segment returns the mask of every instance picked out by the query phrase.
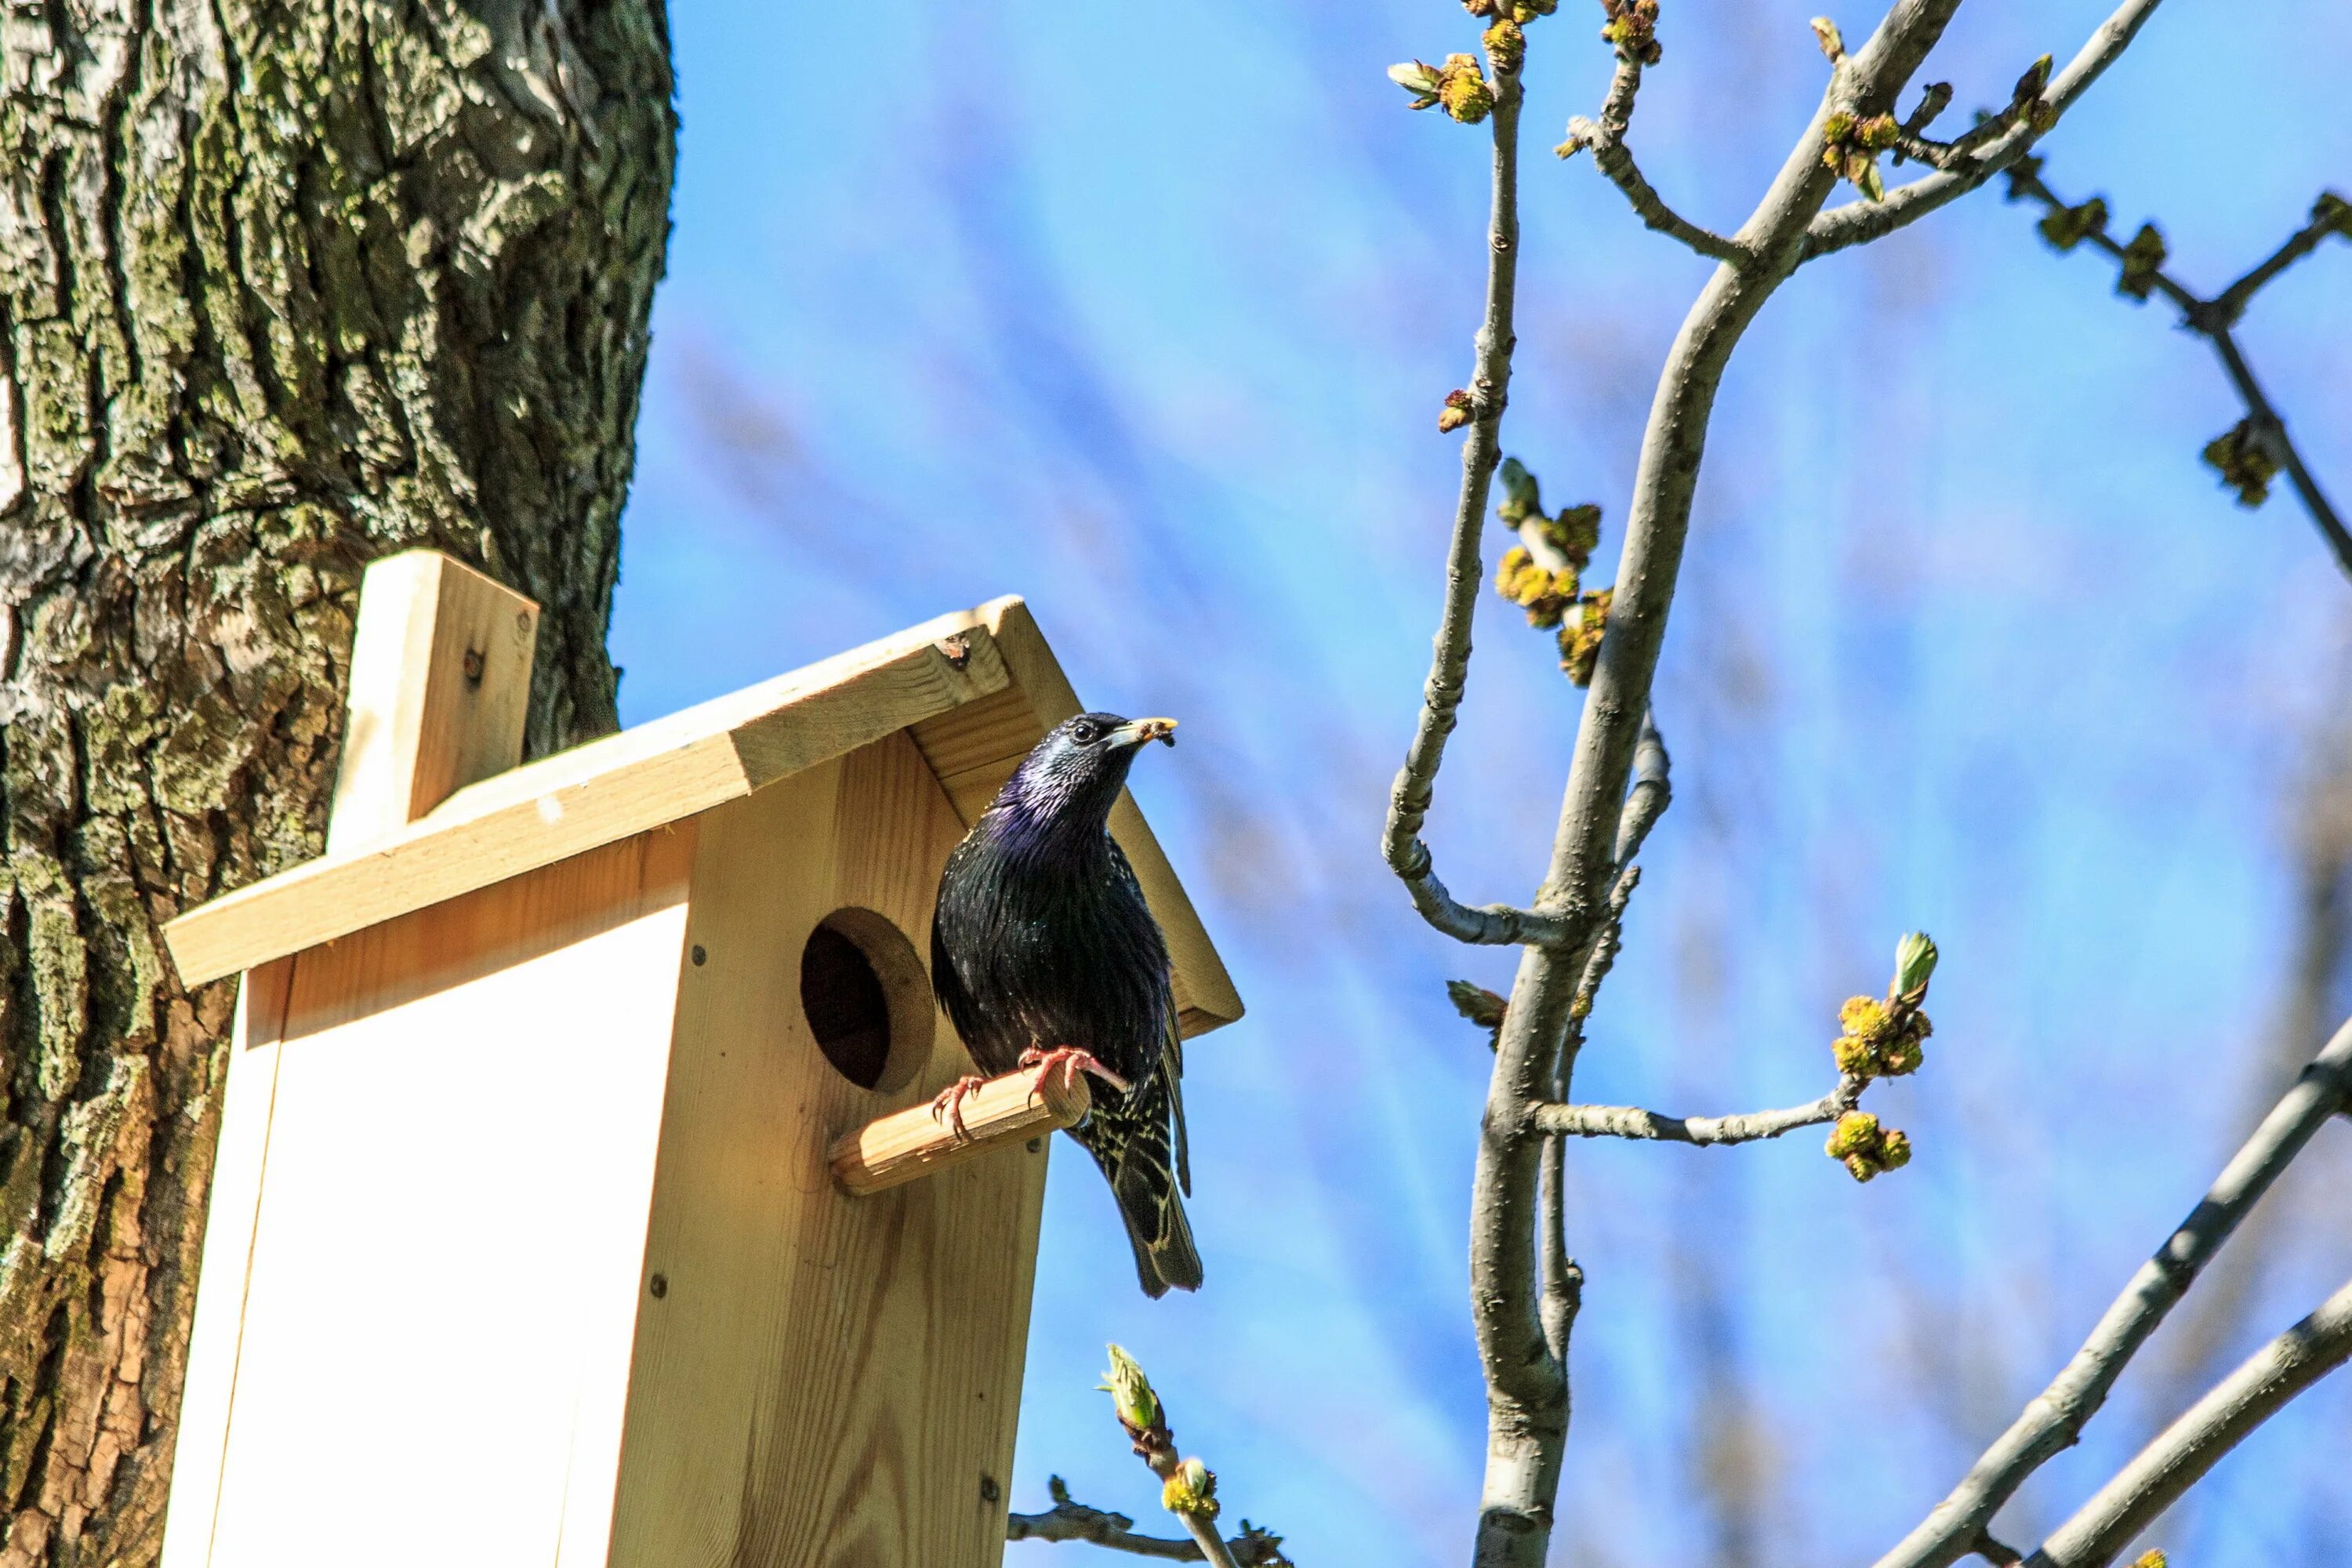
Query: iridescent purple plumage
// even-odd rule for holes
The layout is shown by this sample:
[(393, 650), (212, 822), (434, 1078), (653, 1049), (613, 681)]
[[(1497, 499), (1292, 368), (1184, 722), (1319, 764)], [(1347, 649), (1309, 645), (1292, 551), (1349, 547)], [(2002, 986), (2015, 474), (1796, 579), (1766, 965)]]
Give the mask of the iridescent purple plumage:
[(1169, 739), (1173, 722), (1086, 712), (1060, 724), (1035, 747), (946, 862), (932, 931), (934, 988), (981, 1072), (992, 1076), (1013, 1071), (1025, 1053), (1069, 1047), (1087, 1052), (1131, 1087), (1125, 1093), (1097, 1081), (1091, 1115), (1071, 1131), (1108, 1178), (1131, 1243), (1139, 1280), (1148, 1295), (1199, 1287), (1202, 1274), (1181, 1198), (1191, 1190), (1181, 1096), (1181, 1053), (1167, 946), (1130, 866), (1107, 829), (1135, 752), (1150, 739)]

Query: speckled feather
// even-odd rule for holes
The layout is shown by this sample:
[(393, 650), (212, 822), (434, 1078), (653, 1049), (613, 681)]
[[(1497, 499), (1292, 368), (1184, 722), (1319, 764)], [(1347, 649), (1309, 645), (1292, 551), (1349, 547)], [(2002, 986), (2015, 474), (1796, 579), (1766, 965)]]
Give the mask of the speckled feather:
[(1070, 1134), (1087, 1150), (1110, 1183), (1133, 1247), (1139, 1281), (1149, 1295), (1198, 1287), (1202, 1274), (1181, 1200), (1191, 1183), (1181, 1095), (1181, 1057), (1168, 948), (1130, 866), (1106, 827), (1138, 746), (1106, 743), (1126, 720), (1088, 712), (1059, 725), (1034, 748), (946, 862), (932, 931), (934, 988), (981, 1073), (992, 1076), (1013, 1071), (1024, 1052), (1067, 1046), (1087, 1051), (1133, 1086), (1128, 1094), (1093, 1079), (1094, 1110)]

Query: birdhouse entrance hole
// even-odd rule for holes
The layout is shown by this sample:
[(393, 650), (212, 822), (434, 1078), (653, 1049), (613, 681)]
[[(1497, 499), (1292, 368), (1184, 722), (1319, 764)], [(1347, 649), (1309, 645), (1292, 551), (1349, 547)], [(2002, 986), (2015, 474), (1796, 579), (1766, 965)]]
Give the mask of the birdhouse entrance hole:
[(910, 942), (889, 919), (870, 909), (848, 907), (833, 911), (811, 932), (801, 957), (800, 991), (804, 1016), (823, 1054), (833, 1068), (862, 1089), (887, 1092), (905, 1086), (928, 1057), (934, 1033), (929, 977)]

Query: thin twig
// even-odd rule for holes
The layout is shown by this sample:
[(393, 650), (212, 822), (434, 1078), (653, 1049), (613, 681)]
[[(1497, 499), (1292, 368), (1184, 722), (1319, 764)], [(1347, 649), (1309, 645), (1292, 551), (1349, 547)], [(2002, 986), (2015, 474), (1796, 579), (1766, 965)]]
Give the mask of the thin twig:
[[(1118, 1512), (1097, 1510), (1072, 1500), (1060, 1476), (1048, 1481), (1055, 1506), (1045, 1512), (1008, 1514), (1007, 1541), (1085, 1542), (1136, 1556), (1166, 1561), (1202, 1562), (1207, 1559), (1198, 1541), (1135, 1533), (1132, 1518)], [(1232, 1560), (1242, 1568), (1288, 1568), (1280, 1538), (1244, 1521), (1244, 1533), (1227, 1544)]]
[(2138, 1269), (2068, 1364), (1975, 1464), (1958, 1486), (1912, 1532), (1875, 1564), (1875, 1568), (1946, 1568), (1963, 1555), (2001, 1507), (2038, 1468), (2076, 1440), (2126, 1365), (2255, 1204), (2325, 1122), (2352, 1100), (2352, 1020), (2346, 1022), (2235, 1154), (2202, 1199), (2157, 1253)]
[[(2149, 285), (2179, 310), (2182, 326), (2206, 339), (2213, 347), (2246, 409), (2249, 422), (2288, 479), (2346, 575), (2352, 576), (2352, 533), (2315, 480), (2237, 343), (2231, 329), (2254, 291), (2300, 258), (2309, 254), (2326, 235), (2336, 231), (2336, 219), (2322, 205), (2315, 209), (2313, 221), (2221, 295), (2206, 301), (2160, 267), (2146, 270)], [(2011, 171), (2010, 198), (2031, 197), (2053, 214), (2075, 210), (2045, 184), (2033, 163), (2027, 163)], [(2083, 240), (2121, 264), (2127, 263), (2127, 249), (2102, 227), (2084, 232)]]
[(1382, 843), (1384, 860), (1404, 884), (1417, 910), (1436, 929), (1465, 943), (1503, 945), (1561, 942), (1575, 927), (1559, 912), (1494, 904), (1474, 908), (1456, 901), (1435, 873), (1430, 850), (1420, 836), (1433, 798), (1434, 783), (1463, 695), (1471, 652), (1472, 623), (1484, 574), (1479, 546), (1494, 471), (1500, 459), (1498, 426), (1507, 403), (1515, 339), (1513, 321), (1518, 240), (1517, 193), (1517, 132), (1521, 98), (1517, 71), (1497, 69), (1491, 118), (1494, 153), (1485, 318), (1475, 342), (1471, 420), (1463, 447), (1463, 470), (1448, 559), (1446, 594), (1415, 732), (1393, 787)]
[(2352, 577), (2352, 533), (2315, 481), (2286, 431), (2284, 423), (2262, 389), (2237, 346), (2232, 333), (2224, 328), (2209, 335), (2245, 406), (2255, 429), (2260, 432), (2345, 573)]
[(2021, 157), (2120, 55), (2161, 0), (2126, 0), (2093, 34), (2072, 61), (2053, 78), (2040, 100), (2051, 112), (2038, 130), (2031, 121), (2017, 125), (1971, 156), (1887, 193), (1881, 202), (1857, 200), (1820, 214), (1811, 223), (1803, 252), (1805, 260), (1881, 237), (1975, 189)]
[(1673, 1142), (1702, 1146), (1727, 1145), (1778, 1138), (1792, 1131), (1833, 1121), (1856, 1106), (1866, 1080), (1849, 1077), (1821, 1099), (1799, 1107), (1717, 1117), (1671, 1117), (1633, 1107), (1553, 1103), (1537, 1106), (1532, 1113), (1538, 1129), (1549, 1134), (1587, 1138), (1610, 1137), (1633, 1140)]
[(1563, 1046), (1607, 898), (1620, 879), (1616, 852), (1642, 728), (1680, 565), (1710, 415), (1728, 356), (1767, 299), (1798, 264), (1807, 227), (1835, 183), (1819, 154), (1832, 112), (1881, 113), (1936, 42), (1959, 0), (1899, 0), (1866, 45), (1847, 61), (1737, 238), (1756, 262), (1716, 268), (1696, 299), (1663, 365), (1638, 460), (1612, 608), (1589, 689), (1538, 907), (1580, 913), (1572, 940), (1524, 951), (1496, 1045), (1473, 1180), (1470, 1267), (1474, 1324), (1488, 1401), (1487, 1449), (1474, 1560), (1483, 1568), (1536, 1568), (1548, 1554), (1567, 1432), (1570, 1394), (1563, 1363), (1549, 1343), (1538, 1268), (1543, 1152), (1557, 1143), (1534, 1125), (1532, 1107), (1564, 1094), (1575, 1063)]
[(2322, 205), (2315, 207), (2311, 221), (2291, 237), (2273, 254), (2218, 295), (2210, 305), (2224, 326), (2235, 324), (2254, 293), (2295, 262), (2312, 252), (2331, 234), (2340, 232), (2338, 219)]
[(1621, 53), (1598, 121), (1579, 116), (1568, 121), (1566, 139), (1555, 151), (1564, 158), (1580, 150), (1591, 150), (1595, 164), (1618, 187), (1647, 226), (1671, 237), (1700, 255), (1737, 267), (1754, 259), (1745, 247), (1681, 216), (1643, 176), (1625, 140), (1643, 67), (1639, 59)]
[(2352, 1357), (2352, 1283), (2347, 1284), (2307, 1317), (2252, 1356), (2203, 1396), (2125, 1467), (2026, 1561), (2026, 1568), (2095, 1568), (2108, 1563), (2224, 1455), (2291, 1400)]
[[(1625, 911), (1640, 876), (1633, 859), (1671, 800), (1670, 758), (1652, 719), (1646, 712), (1635, 755), (1634, 778), (1619, 830), (1616, 855), (1619, 869), (1604, 921), (1580, 983), (1566, 1036), (1555, 1059), (1549, 1097), (1554, 1102), (1565, 1098), (1568, 1084), (1566, 1067), (1580, 1047), (1585, 1022), (1619, 951)], [(1538, 1199), (1541, 1214), (1539, 1310), (1547, 1343), (1554, 1359), (1564, 1365), (1581, 1298), (1584, 1276), (1567, 1246), (1565, 1221), (1566, 1172), (1562, 1140), (1548, 1136), (1539, 1163)]]

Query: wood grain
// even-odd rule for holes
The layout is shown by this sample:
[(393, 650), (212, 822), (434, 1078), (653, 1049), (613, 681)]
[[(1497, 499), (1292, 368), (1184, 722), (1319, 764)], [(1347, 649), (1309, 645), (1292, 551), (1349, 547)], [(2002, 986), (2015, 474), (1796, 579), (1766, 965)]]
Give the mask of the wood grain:
[(346, 723), (327, 847), (331, 855), (373, 843), (401, 830), (464, 785), (515, 767), (522, 754), (539, 610), (536, 603), (438, 552), (420, 549), (377, 560), (365, 572), (351, 668)]
[[(232, 1102), (267, 1104), (257, 1199), (245, 1182), (215, 1202), (254, 1203), (244, 1258), (234, 1257), (235, 1214), (202, 1282), (197, 1318), (212, 1367), (233, 1339), (226, 1400), (205, 1398), (223, 1415), (211, 1509), (203, 1509), (201, 1472), (176, 1491), (166, 1551), (176, 1568), (406, 1568), (428, 1539), (434, 1562), (472, 1568), (530, 1562), (601, 1565), (610, 1531), (628, 1370), (696, 837), (691, 826), (612, 845), (294, 958), (281, 1020), (266, 1058), (256, 1043), (231, 1073)], [(248, 1109), (236, 1147), (250, 1157)]]
[(295, 962), (281, 959), (247, 975), (239, 992), (235, 1026), (228, 1052), (221, 1060), (223, 1109), (181, 1406), (162, 1562), (163, 1568), (205, 1568), (211, 1559), (213, 1526), (220, 1495), (244, 1318), (245, 1293), (265, 1175), (266, 1157), (284, 1013)]
[(1040, 1085), (1034, 1071), (1024, 1069), (980, 1083), (960, 1107), (961, 1131), (933, 1105), (920, 1104), (875, 1120), (837, 1137), (828, 1148), (827, 1163), (837, 1184), (858, 1196), (882, 1192), (1077, 1123), (1091, 1108), (1091, 1095), (1082, 1074), (1066, 1083), (1062, 1073), (1053, 1073)]
[[(388, 839), (322, 858), (208, 903), (168, 923), (164, 931), (182, 979), (191, 984), (232, 973), (708, 809), (964, 702), (1003, 689), (1009, 677), (978, 611), (961, 612), (744, 690), (470, 784)], [(941, 637), (964, 634), (969, 654), (958, 666), (936, 647)]]
[(851, 1198), (835, 1187), (825, 1156), (833, 1134), (896, 1109), (921, 1105), (969, 1067), (960, 1044), (935, 1009), (919, 1038), (893, 1045), (922, 1053), (921, 1068), (894, 1094), (860, 1089), (825, 1062), (799, 1008), (798, 957), (818, 921), (845, 904), (876, 910), (921, 952), (939, 869), (962, 826), (910, 741), (896, 735), (709, 813), (700, 826), (688, 937), (705, 961), (686, 970), (667, 1095), (611, 1563), (631, 1568), (710, 1563), (740, 1568), (993, 1568), (1000, 1559), (1046, 1156), (1019, 1148), (873, 1197)]

